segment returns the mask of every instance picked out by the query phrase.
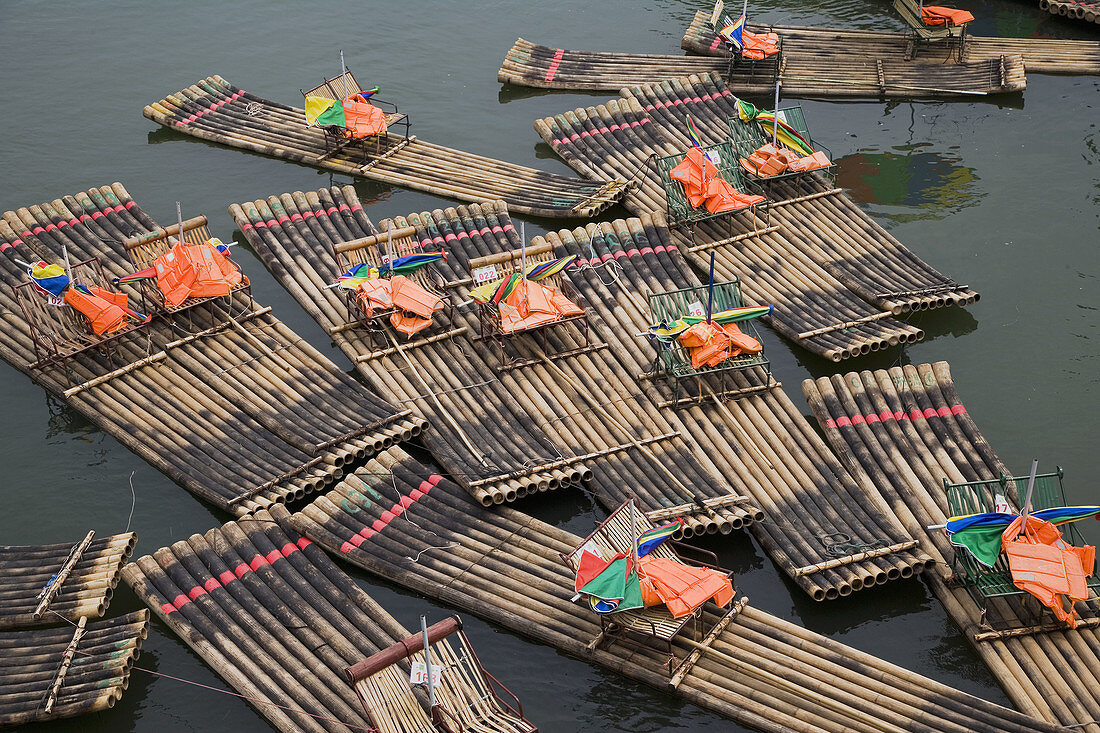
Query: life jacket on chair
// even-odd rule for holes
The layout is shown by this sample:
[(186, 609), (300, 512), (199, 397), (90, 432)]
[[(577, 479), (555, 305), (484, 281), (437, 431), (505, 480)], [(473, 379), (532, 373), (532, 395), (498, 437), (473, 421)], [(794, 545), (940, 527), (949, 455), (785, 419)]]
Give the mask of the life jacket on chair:
[[(1076, 547), (1065, 542), (1060, 531), (1051, 523), (1033, 516), (1015, 518), (1002, 535), (1002, 549), (1006, 555), (1014, 584), (1037, 598), (1054, 612), (1056, 617), (1075, 629), (1077, 621), (1072, 602), (1088, 598), (1087, 576), (1092, 573), (1095, 561), (1095, 546)], [(1062, 594), (1070, 600), (1068, 612), (1063, 605)]]
[[(123, 309), (126, 305), (126, 295), (122, 293), (113, 293), (94, 286), (86, 289), (80, 286), (67, 288), (63, 296), (64, 301), (87, 318), (94, 333), (101, 336), (120, 330), (128, 325), (127, 314)], [(121, 296), (121, 303), (117, 302), (119, 296)]]
[(348, 97), (342, 101), (344, 111), (345, 123), (347, 129), (353, 138), (363, 138), (381, 134), (387, 131), (386, 115), (383, 110), (377, 107), (356, 94)]
[(921, 18), (923, 23), (928, 26), (961, 26), (976, 19), (969, 11), (938, 6), (921, 6)]
[(158, 257), (154, 264), (157, 284), (169, 306), (175, 308), (191, 297), (218, 297), (227, 295), (242, 284), (247, 284), (248, 280), (228, 258), (228, 254), (209, 242), (194, 245), (176, 243), (170, 251)]

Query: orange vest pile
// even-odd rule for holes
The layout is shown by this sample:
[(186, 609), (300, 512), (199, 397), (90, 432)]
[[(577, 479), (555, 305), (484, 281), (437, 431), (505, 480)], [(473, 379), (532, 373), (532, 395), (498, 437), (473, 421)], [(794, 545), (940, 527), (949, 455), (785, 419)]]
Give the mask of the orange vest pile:
[(521, 280), (512, 291), (498, 303), (501, 332), (510, 333), (540, 326), (571, 316), (583, 315), (583, 309), (568, 298), (557, 288), (530, 280)]
[(700, 148), (694, 146), (685, 156), (683, 161), (669, 172), (670, 178), (680, 182), (684, 187), (688, 203), (696, 209), (703, 205), (709, 213), (716, 214), (746, 208), (766, 200), (763, 196), (746, 194), (738, 191), (720, 176), (717, 168)]
[(693, 369), (716, 366), (725, 360), (745, 353), (754, 354), (762, 352), (762, 346), (757, 340), (741, 331), (736, 323), (720, 324), (713, 322), (702, 321), (691, 326), (677, 337), (680, 344), (687, 348), (691, 356)]
[(823, 151), (818, 151), (808, 156), (800, 156), (794, 151), (785, 147), (780, 147), (767, 143), (756, 150), (747, 158), (741, 158), (740, 163), (747, 171), (759, 177), (770, 177), (779, 175), (785, 172), (804, 172), (830, 167), (832, 163)]
[(972, 21), (976, 18), (968, 11), (938, 6), (921, 6), (921, 15), (923, 23), (928, 26), (960, 26)]
[(391, 325), (398, 331), (410, 337), (432, 324), (432, 315), (443, 307), (442, 300), (416, 283), (402, 275), (396, 275), (391, 278), (374, 278), (365, 280), (358, 285), (356, 297), (366, 313), (372, 314), (375, 309), (385, 310), (394, 309), (390, 317)]
[(124, 293), (109, 291), (93, 285), (88, 288), (91, 294), (82, 292), (74, 287), (68, 288), (62, 297), (64, 301), (87, 318), (95, 334), (101, 336), (126, 328), (129, 324), (127, 318), (128, 296)]
[(353, 138), (362, 138), (385, 133), (387, 129), (386, 115), (382, 110), (369, 102), (353, 96), (342, 100), (345, 118), (345, 126)]
[(747, 31), (742, 31), (742, 48), (741, 55), (745, 58), (753, 60), (762, 60), (780, 52), (779, 37), (776, 33), (772, 32), (758, 34)]
[[(1033, 516), (1016, 518), (1002, 534), (1002, 550), (1006, 553), (1014, 585), (1034, 596), (1053, 611), (1056, 617), (1075, 629), (1077, 621), (1072, 602), (1088, 599), (1087, 576), (1092, 572), (1095, 561), (1095, 546), (1076, 547), (1065, 542), (1059, 530), (1051, 523)], [(1070, 600), (1070, 607), (1068, 611), (1063, 607), (1062, 594)]]
[(722, 608), (733, 599), (735, 592), (729, 579), (721, 573), (709, 568), (688, 566), (668, 558), (648, 554), (640, 558), (638, 573), (643, 603), (647, 607), (665, 604), (674, 618), (680, 618), (691, 613), (710, 599)]
[(158, 257), (154, 264), (157, 284), (169, 307), (175, 308), (191, 297), (218, 297), (227, 295), (239, 286), (248, 283), (247, 279), (222, 251), (209, 242), (193, 245), (177, 243), (169, 251)]

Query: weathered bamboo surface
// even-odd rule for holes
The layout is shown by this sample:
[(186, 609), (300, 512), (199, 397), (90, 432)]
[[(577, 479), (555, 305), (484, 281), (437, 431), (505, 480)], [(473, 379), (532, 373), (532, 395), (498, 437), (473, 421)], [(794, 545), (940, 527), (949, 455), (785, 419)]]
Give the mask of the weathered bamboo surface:
[(360, 147), (349, 147), (328, 156), (323, 131), (307, 126), (301, 109), (261, 98), (238, 88), (215, 75), (143, 108), (144, 116), (164, 126), (198, 138), (275, 157), (463, 201), (477, 201), (502, 198), (516, 211), (544, 217), (590, 217), (615, 203), (623, 195), (625, 181), (592, 183), (437, 145), (414, 138), (407, 145), (399, 135), (389, 135), (379, 153), (370, 157)]
[[(950, 583), (948, 560), (954, 552), (941, 532), (924, 530), (925, 526), (945, 523), (948, 510), (941, 479), (955, 483), (998, 478), (1002, 471), (1011, 474), (993, 451), (962, 404), (946, 362), (851, 373), (803, 381), (803, 391), (828, 440), (853, 473), (862, 474), (869, 490), (878, 489), (910, 532), (927, 539), (924, 544), (940, 563), (934, 572), (931, 568), (923, 576), (1020, 710), (1036, 717), (1091, 732), (1100, 731), (1100, 699), (1096, 694), (1100, 664), (1100, 635), (1095, 627), (1011, 636), (979, 636), (983, 631), (979, 610), (962, 587)], [(1017, 618), (1016, 603), (1003, 599), (991, 605), (991, 611), (1011, 621)]]
[(1084, 2), (1080, 0), (1039, 0), (1040, 9), (1046, 10), (1053, 15), (1058, 15), (1091, 23), (1100, 23), (1100, 4)]
[[(687, 429), (674, 418), (659, 416), (633, 382), (618, 373), (614, 359), (601, 348), (550, 361), (556, 354), (584, 347), (581, 330), (571, 325), (544, 332), (545, 346), (528, 336), (518, 337), (507, 347), (510, 357), (527, 360), (522, 368), (501, 370), (502, 354), (492, 341), (479, 340), (480, 326), (476, 310), (469, 304), (470, 259), (521, 248), (519, 234), (503, 201), (427, 212), (374, 225), (357, 208), (354, 188), (300, 192), (229, 206), (232, 215), (270, 271), (319, 322), (378, 392), (397, 404), (413, 406), (429, 419), (423, 442), (446, 469), (486, 507), (590, 477), (599, 499), (614, 507), (635, 493), (647, 512), (692, 502), (694, 493), (705, 499), (746, 493), (723, 479), (711, 461), (697, 452)], [(411, 233), (396, 252), (448, 250), (447, 260), (433, 265), (457, 304), (449, 314), (406, 346), (403, 339), (380, 351), (367, 328), (346, 328), (349, 311), (338, 291), (324, 288), (339, 274), (332, 253), (333, 245), (390, 229)], [(685, 533), (727, 533), (759, 518), (759, 510), (748, 503), (739, 503), (689, 518)], [(341, 202), (350, 210), (329, 213)], [(374, 246), (384, 251), (385, 235)], [(433, 341), (433, 333), (447, 336)]]
[[(452, 482), (395, 448), (381, 454), (291, 518), (294, 527), (330, 552), (385, 579), (470, 612), (513, 631), (655, 687), (669, 689), (666, 654), (657, 647), (636, 649), (618, 644), (588, 646), (601, 630), (595, 615), (571, 600), (574, 578), (557, 553), (571, 551), (582, 539), (508, 507), (485, 510)], [(725, 628), (673, 692), (679, 696), (759, 730), (785, 733), (815, 731), (1053, 731), (1054, 727), (954, 690), (747, 606)], [(694, 649), (680, 637), (675, 642), (679, 659)], [(286, 514), (286, 507), (274, 507), (271, 514), (278, 519)], [(706, 611), (707, 624), (714, 623), (717, 614)]]
[[(978, 299), (979, 294), (945, 276), (921, 260), (841, 192), (812, 174), (797, 180), (769, 183), (766, 192), (772, 202), (767, 219), (762, 213), (744, 213), (700, 223), (693, 238), (678, 229), (670, 233), (675, 244), (686, 250), (691, 261), (704, 268), (712, 251), (717, 254), (716, 268), (724, 279), (744, 274), (744, 291), (749, 302), (775, 304), (771, 322), (778, 332), (806, 349), (835, 361), (923, 338), (923, 331), (889, 316), (952, 305), (966, 305)], [(729, 138), (727, 119), (736, 115), (735, 97), (717, 78), (705, 74), (622, 91), (619, 99), (535, 121), (536, 130), (572, 168), (596, 181), (616, 176), (632, 177), (639, 183), (622, 202), (635, 214), (666, 210), (666, 197), (656, 169), (647, 162), (650, 157), (682, 153), (691, 144), (685, 134), (684, 114), (691, 114), (705, 145)]]
[[(916, 45), (912, 33), (798, 26), (749, 24), (749, 29), (758, 32), (770, 30), (781, 35), (783, 55), (795, 57), (841, 54), (863, 56), (898, 62), (934, 64), (950, 64), (957, 56), (957, 38)], [(1100, 41), (1035, 38), (1008, 38), (977, 36), (967, 32), (962, 59), (967, 62), (987, 62), (1015, 55), (1021, 56), (1027, 72), (1047, 74), (1100, 74)], [(687, 29), (681, 43), (682, 48), (690, 52), (709, 56), (720, 55), (718, 39), (709, 24), (709, 13), (698, 11)], [(1100, 15), (1100, 7), (1094, 5), (1091, 11), (1086, 3), (1040, 0), (1040, 8), (1046, 2), (1080, 8), (1082, 19), (1089, 12)], [(1056, 7), (1051, 13), (1068, 15), (1069, 9), (1063, 14)]]
[(125, 566), (122, 576), (144, 603), (211, 668), (249, 702), (276, 730), (333, 733), (371, 728), (368, 719), (343, 670), (410, 634), (319, 549), (290, 526), (287, 513), (260, 511), (251, 516), (174, 543)]
[(985, 59), (945, 63), (939, 59), (929, 63), (892, 58), (883, 58), (820, 47), (815, 52), (789, 53), (785, 44), (781, 55), (755, 65), (730, 66), (728, 59), (709, 56), (685, 56), (579, 51), (551, 48), (519, 38), (507, 53), (497, 76), (499, 82), (538, 88), (605, 91), (615, 91), (625, 86), (649, 84), (688, 75), (712, 73), (724, 77), (730, 89), (743, 94), (769, 94), (778, 79), (786, 96), (879, 98), (970, 97), (1022, 92), (1027, 86), (1023, 58), (1018, 54), (998, 54)]
[[(686, 409), (676, 411), (703, 450), (733, 484), (743, 487), (768, 518), (750, 528), (767, 553), (803, 590), (817, 600), (831, 599), (922, 571), (929, 557), (918, 548), (876, 492), (868, 492), (839, 462), (782, 389), (757, 369), (728, 374), (729, 388), (745, 394), (736, 399), (717, 398), (723, 391), (722, 380), (712, 375), (698, 385), (688, 380), (682, 389), (697, 400)], [(675, 393), (663, 380), (641, 378), (652, 369), (657, 352), (645, 339), (636, 337), (651, 325), (647, 294), (703, 285), (668, 237), (663, 223), (646, 214), (640, 219), (621, 220), (547, 234), (557, 254), (577, 254), (580, 258), (568, 272), (572, 282), (594, 308), (593, 328), (609, 345), (625, 374), (638, 375), (637, 388), (648, 391), (654, 404), (668, 403)], [(909, 543), (907, 550), (882, 551)], [(877, 556), (861, 557), (861, 553), (879, 551)], [(544, 239), (537, 237), (531, 244), (538, 246)]]
[[(37, 367), (31, 332), (10, 286), (27, 281), (26, 271), (14, 261), (63, 263), (65, 251), (72, 263), (98, 256), (108, 277), (119, 277), (132, 271), (121, 244), (124, 237), (156, 229), (156, 223), (134, 203), (119, 183), (6, 213), (0, 216), (0, 287), (0, 317), (4, 324), (0, 355), (194, 494), (216, 506), (240, 514), (313, 491), (339, 478), (344, 464), (421, 431), (423, 420), (371, 393), (243, 293), (172, 315), (158, 316), (144, 329), (114, 341), (109, 355), (100, 350), (87, 351), (60, 365)], [(137, 290), (123, 286), (135, 303)]]
[(0, 633), (0, 727), (13, 726), (72, 717), (113, 707), (129, 684), (130, 671), (147, 635), (149, 614), (146, 609), (118, 617), (89, 623), (83, 616), (80, 623), (48, 629), (24, 630)]
[(71, 543), (28, 546), (0, 546), (0, 630), (41, 625), (55, 625), (59, 620), (74, 621), (84, 616), (95, 618), (101, 617), (109, 604), (119, 580), (119, 571), (133, 550), (137, 535), (133, 532), (100, 538), (90, 537)]

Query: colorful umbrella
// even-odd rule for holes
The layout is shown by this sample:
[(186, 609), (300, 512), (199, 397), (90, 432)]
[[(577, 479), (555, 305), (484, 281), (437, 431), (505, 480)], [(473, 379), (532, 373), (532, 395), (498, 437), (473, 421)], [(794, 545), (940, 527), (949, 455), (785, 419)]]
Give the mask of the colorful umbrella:
[[(685, 316), (670, 323), (663, 323), (650, 327), (648, 331), (649, 335), (663, 342), (672, 342), (682, 333), (692, 326), (708, 319), (704, 316)], [(734, 323), (770, 314), (773, 306), (748, 306), (728, 309), (712, 314), (711, 320), (720, 324)]]
[[(1004, 531), (1020, 515), (995, 511), (950, 518), (943, 527), (952, 545), (966, 549), (976, 561), (987, 567), (993, 567), (1001, 554), (1002, 544), (1001, 537)], [(1078, 521), (1090, 517), (1100, 515), (1100, 506), (1075, 506), (1073, 507), (1055, 507), (1034, 511), (1029, 514), (1057, 525)]]
[[(786, 146), (802, 155), (811, 155), (815, 152), (811, 144), (797, 131), (781, 119), (778, 119), (777, 139)], [(770, 131), (776, 123), (775, 113), (757, 109), (753, 104), (741, 100), (737, 100), (738, 117), (745, 123), (756, 121), (766, 130)]]
[(364, 280), (375, 279), (393, 274), (407, 274), (412, 273), (433, 262), (446, 259), (446, 252), (440, 251), (416, 253), (395, 258), (391, 263), (384, 263), (376, 267), (363, 263), (354, 266), (346, 272), (337, 277), (335, 284), (344, 289), (355, 290)]

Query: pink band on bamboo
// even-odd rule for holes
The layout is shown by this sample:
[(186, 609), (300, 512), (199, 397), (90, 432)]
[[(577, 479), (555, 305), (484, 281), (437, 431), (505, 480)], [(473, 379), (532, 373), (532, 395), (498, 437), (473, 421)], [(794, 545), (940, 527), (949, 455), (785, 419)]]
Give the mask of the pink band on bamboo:
[(223, 586), (218, 579), (212, 577), (203, 584), (203, 588), (209, 592), (211, 592), (216, 589)]
[(544, 81), (548, 82), (552, 82), (563, 57), (564, 53), (564, 49), (557, 49), (551, 63), (545, 76)]

